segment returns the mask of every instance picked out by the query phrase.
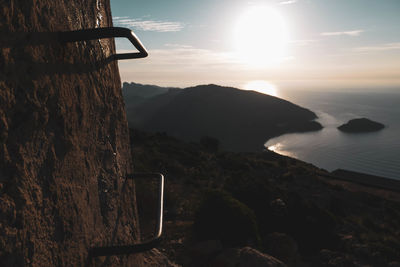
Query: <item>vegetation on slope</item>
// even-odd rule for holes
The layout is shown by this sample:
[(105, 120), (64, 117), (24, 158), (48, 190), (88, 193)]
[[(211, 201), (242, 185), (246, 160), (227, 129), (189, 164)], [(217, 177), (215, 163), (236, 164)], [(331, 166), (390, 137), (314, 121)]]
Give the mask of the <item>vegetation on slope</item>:
[[(268, 151), (260, 153), (237, 153), (218, 150), (217, 141), (207, 142), (211, 137), (204, 138), (202, 143), (187, 143), (161, 133), (151, 134), (131, 129), (132, 152), (136, 171), (158, 171), (166, 174), (166, 235), (162, 247), (172, 259), (179, 263), (192, 264), (195, 259), (190, 253), (190, 247), (204, 239), (220, 239), (225, 247), (248, 244), (293, 266), (301, 264), (316, 266), (360, 266), (364, 264), (379, 266), (386, 266), (400, 260), (400, 203), (375, 194), (366, 193), (362, 188), (353, 184), (351, 193), (345, 184), (339, 185), (334, 181), (324, 178), (328, 173), (309, 164)], [(224, 222), (222, 217), (241, 222), (243, 234), (238, 226), (226, 227), (221, 234), (221, 229)], [(229, 240), (229, 236), (237, 237), (237, 240)], [(225, 216), (217, 216), (219, 210)], [(143, 197), (139, 189), (138, 198)], [(212, 208), (212, 202), (217, 203)]]

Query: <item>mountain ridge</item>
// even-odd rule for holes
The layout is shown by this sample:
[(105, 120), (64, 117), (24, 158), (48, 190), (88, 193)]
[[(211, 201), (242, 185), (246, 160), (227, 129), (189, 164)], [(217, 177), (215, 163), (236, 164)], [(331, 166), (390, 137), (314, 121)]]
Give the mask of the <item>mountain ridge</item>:
[(323, 129), (321, 125), (314, 121), (317, 117), (313, 112), (283, 99), (253, 91), (242, 90), (235, 88), (209, 84), (190, 87), (180, 90), (171, 90), (166, 93), (149, 98), (137, 105), (131, 105), (127, 103), (128, 120), (133, 127), (153, 132), (165, 132), (173, 136), (189, 141), (197, 141), (204, 136), (209, 136), (219, 139), (224, 149), (235, 151), (263, 151), (263, 144), (269, 139), (286, 133), (312, 131)]

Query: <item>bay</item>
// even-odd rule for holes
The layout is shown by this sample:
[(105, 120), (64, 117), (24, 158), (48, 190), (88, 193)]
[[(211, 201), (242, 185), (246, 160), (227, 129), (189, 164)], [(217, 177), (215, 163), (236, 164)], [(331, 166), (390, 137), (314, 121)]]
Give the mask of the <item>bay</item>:
[[(281, 97), (315, 112), (318, 117), (317, 121), (325, 127), (321, 131), (305, 133), (286, 134), (269, 140), (264, 145), (269, 149), (281, 154), (293, 157), (313, 164), (321, 168), (331, 171), (340, 168), (400, 180), (400, 92), (384, 92), (376, 90), (378, 92), (328, 92), (294, 91), (279, 92)], [(340, 132), (337, 127), (351, 119), (364, 117), (386, 124), (384, 129), (378, 132), (353, 134)]]

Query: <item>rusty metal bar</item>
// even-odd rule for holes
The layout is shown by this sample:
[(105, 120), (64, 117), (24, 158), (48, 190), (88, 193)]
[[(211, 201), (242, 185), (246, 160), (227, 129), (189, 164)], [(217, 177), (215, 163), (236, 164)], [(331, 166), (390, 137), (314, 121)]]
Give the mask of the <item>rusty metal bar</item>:
[(117, 60), (143, 58), (148, 56), (148, 53), (146, 49), (134, 32), (127, 28), (117, 27), (106, 27), (104, 28), (96, 28), (80, 30), (63, 32), (59, 32), (59, 39), (63, 42), (74, 42), (91, 40), (107, 38), (124, 37), (130, 40), (130, 42), (134, 45), (138, 52), (130, 53), (121, 53), (112, 55), (113, 59)]
[(155, 231), (156, 233), (154, 238), (145, 241), (141, 243), (129, 245), (96, 247), (91, 248), (89, 253), (92, 257), (105, 256), (118, 255), (138, 253), (146, 251), (151, 249), (155, 247), (159, 244), (162, 235), (163, 215), (164, 184), (164, 176), (159, 173), (136, 173), (127, 175), (127, 179), (146, 178), (159, 177), (159, 182), (158, 199), (156, 228)]

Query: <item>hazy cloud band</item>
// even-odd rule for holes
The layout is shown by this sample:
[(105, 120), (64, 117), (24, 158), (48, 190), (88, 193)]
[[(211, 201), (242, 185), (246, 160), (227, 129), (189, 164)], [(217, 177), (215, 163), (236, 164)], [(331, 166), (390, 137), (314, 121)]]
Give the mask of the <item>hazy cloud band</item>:
[(323, 36), (343, 36), (341, 35), (350, 36), (359, 36), (362, 32), (363, 34), (364, 30), (353, 30), (351, 31), (346, 31), (330, 32), (324, 32), (320, 34)]
[(114, 17), (113, 20), (116, 25), (121, 26), (132, 28), (143, 31), (166, 32), (176, 32), (180, 31), (184, 28), (184, 24), (180, 22), (164, 21), (155, 20), (151, 20), (135, 19), (127, 17)]

